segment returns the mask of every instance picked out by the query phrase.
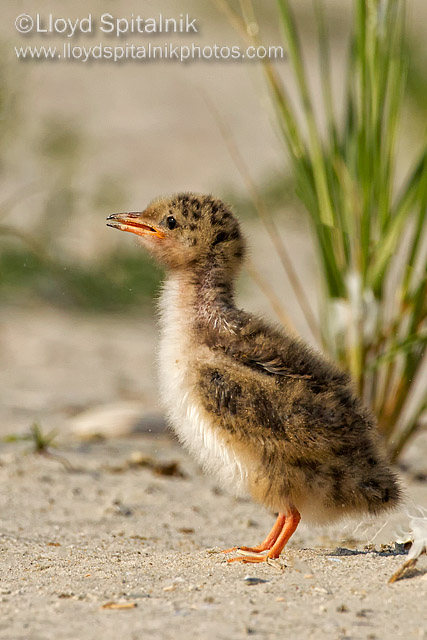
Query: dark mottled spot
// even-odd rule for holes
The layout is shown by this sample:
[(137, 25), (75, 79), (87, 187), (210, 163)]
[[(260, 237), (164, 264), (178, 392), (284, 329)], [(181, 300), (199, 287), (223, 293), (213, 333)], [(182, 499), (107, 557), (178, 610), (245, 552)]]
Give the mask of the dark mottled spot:
[(179, 195), (172, 203), (175, 207), (179, 208), (180, 211), (185, 218), (188, 216), (189, 201), (189, 197), (188, 196), (184, 194), (185, 195)]
[(190, 246), (194, 246), (197, 245), (197, 238), (191, 238), (190, 241)]
[(382, 502), (385, 503), (389, 502), (390, 498), (390, 492), (388, 488), (385, 488), (382, 498)]
[(343, 489), (342, 484), (345, 476), (345, 472), (340, 468), (333, 465), (330, 469), (330, 475), (332, 482), (332, 488), (333, 502), (337, 505), (342, 504), (344, 496), (343, 495)]
[(212, 246), (215, 246), (221, 243), (229, 240), (229, 235), (226, 231), (221, 231), (216, 234), (216, 235), (212, 243)]
[[(343, 387), (337, 387), (335, 392), (340, 403), (343, 407), (347, 409), (354, 410), (357, 401), (353, 394), (351, 390), (347, 387), (341, 386)], [(346, 376), (346, 373), (339, 372), (339, 376)], [(345, 384), (349, 381), (345, 378), (342, 382)]]
[(231, 232), (229, 236), (230, 240), (235, 240), (239, 238), (240, 236), (239, 230), (236, 228)]
[(302, 458), (297, 458), (299, 459), (294, 460), (292, 464), (294, 466), (298, 468), (305, 469), (310, 469), (313, 471), (319, 471), (320, 467), (320, 463), (319, 462), (315, 460)]
[(313, 482), (318, 479), (320, 467), (320, 463), (316, 461), (311, 459), (300, 458), (293, 461), (292, 466), (302, 471), (306, 479), (310, 482)]
[(376, 491), (380, 489), (380, 485), (378, 481), (374, 480), (369, 480), (368, 482), (364, 483), (364, 486), (371, 489)]
[(339, 457), (352, 459), (360, 452), (357, 448), (356, 444), (345, 444), (339, 443), (335, 446), (331, 446), (332, 451), (335, 456)]
[(191, 231), (195, 231), (197, 229), (197, 225), (193, 223), (190, 223), (189, 226), (189, 228)]
[(369, 466), (372, 467), (376, 466), (377, 464), (377, 460), (373, 457), (369, 457), (367, 460)]
[(387, 499), (383, 500), (384, 493), (382, 489), (381, 485), (376, 479), (371, 479), (366, 481), (359, 483), (359, 486), (365, 494), (367, 496), (368, 500), (372, 501), (376, 499), (378, 501), (381, 499), (382, 502), (389, 500), (388, 489), (386, 491), (387, 495)]
[(242, 248), (238, 248), (234, 253), (234, 257), (237, 259), (241, 259), (243, 256), (243, 250)]
[(195, 220), (201, 219), (200, 218), (201, 215), (200, 210), (197, 210), (193, 209), (192, 211), (192, 215)]
[(253, 395), (253, 407), (256, 420), (261, 425), (272, 430), (273, 431), (280, 432), (283, 438), (287, 439), (285, 432), (285, 426), (284, 424), (286, 417), (279, 415), (271, 401), (266, 396), (263, 392), (260, 392)]
[[(241, 386), (231, 380), (227, 380), (218, 370), (211, 371), (208, 379), (207, 388), (209, 396), (209, 400), (211, 404), (211, 410), (218, 415), (224, 416), (224, 412), (232, 416), (236, 415), (238, 411), (239, 399), (241, 396)], [(223, 425), (229, 428), (233, 426), (225, 421)]]

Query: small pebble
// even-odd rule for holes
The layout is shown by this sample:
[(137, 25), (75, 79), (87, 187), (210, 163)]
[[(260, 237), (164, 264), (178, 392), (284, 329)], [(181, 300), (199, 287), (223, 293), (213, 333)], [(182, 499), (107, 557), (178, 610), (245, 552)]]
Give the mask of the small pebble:
[(313, 590), (318, 593), (329, 595), (333, 594), (332, 593), (330, 590), (323, 587), (321, 587), (316, 586)]
[(244, 581), (249, 585), (253, 585), (270, 582), (267, 580), (265, 580), (260, 578), (254, 577), (247, 575), (246, 577), (245, 575)]

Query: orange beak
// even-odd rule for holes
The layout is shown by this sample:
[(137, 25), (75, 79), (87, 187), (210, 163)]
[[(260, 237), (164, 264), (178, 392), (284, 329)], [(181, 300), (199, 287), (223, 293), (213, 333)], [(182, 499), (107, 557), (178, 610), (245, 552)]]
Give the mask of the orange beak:
[(121, 213), (111, 214), (107, 219), (107, 226), (124, 231), (130, 232), (143, 237), (150, 236), (155, 236), (159, 238), (164, 238), (165, 234), (159, 229), (143, 221), (144, 212), (130, 212), (126, 213)]

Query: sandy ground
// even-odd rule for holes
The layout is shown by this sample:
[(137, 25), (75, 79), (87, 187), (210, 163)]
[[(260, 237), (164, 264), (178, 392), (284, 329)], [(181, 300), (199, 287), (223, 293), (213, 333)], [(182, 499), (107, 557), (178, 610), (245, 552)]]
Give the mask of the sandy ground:
[[(164, 435), (155, 437), (145, 436), (101, 443), (65, 445), (59, 451), (77, 470), (68, 472), (60, 462), (23, 454), (26, 447), (4, 446), (0, 456), (0, 482), (3, 489), (0, 498), (0, 637), (9, 640), (152, 638), (194, 638), (223, 639), (292, 637), (297, 638), (426, 638), (427, 561), (420, 561), (417, 569), (406, 579), (389, 586), (386, 581), (406, 558), (392, 547), (381, 547), (381, 541), (393, 543), (398, 523), (405, 523), (405, 514), (394, 514), (380, 533), (384, 520), (373, 523), (355, 522), (320, 530), (301, 526), (276, 566), (227, 564), (221, 550), (237, 543), (250, 545), (261, 540), (274, 519), (251, 501), (231, 498), (200, 472), (173, 440)], [(150, 467), (133, 467), (127, 462), (138, 453), (161, 462), (176, 461), (182, 477), (157, 475)], [(426, 504), (426, 484), (409, 483), (409, 494), (414, 502)], [(375, 537), (368, 550), (364, 546)]]

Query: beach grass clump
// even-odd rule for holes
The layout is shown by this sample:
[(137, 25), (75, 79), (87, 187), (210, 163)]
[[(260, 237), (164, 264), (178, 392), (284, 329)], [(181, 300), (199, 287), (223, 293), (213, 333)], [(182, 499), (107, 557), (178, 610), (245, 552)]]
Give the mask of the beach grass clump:
[[(411, 438), (421, 427), (427, 407), (427, 370), (426, 366), (427, 320), (427, 154), (425, 130), (419, 130), (417, 147), (410, 158), (401, 159), (399, 142), (403, 139), (403, 109), (408, 63), (404, 0), (354, 0), (351, 32), (341, 97), (334, 94), (331, 79), (330, 38), (321, 0), (314, 0), (313, 13), (318, 29), (318, 57), (322, 99), (315, 104), (308, 81), (301, 43), (291, 1), (277, 0), (278, 19), (281, 23), (284, 44), (297, 91), (297, 100), (291, 99), (274, 62), (264, 59), (262, 65), (275, 108), (276, 117), (291, 164), (298, 194), (308, 213), (319, 258), (321, 286), (321, 310), (312, 312), (299, 282), (294, 282), (308, 324), (314, 337), (326, 352), (352, 374), (359, 394), (375, 413), (393, 459), (397, 458)], [(260, 45), (259, 27), (251, 0), (240, 0), (240, 12), (225, 0), (216, 0), (220, 7), (248, 41)]]

